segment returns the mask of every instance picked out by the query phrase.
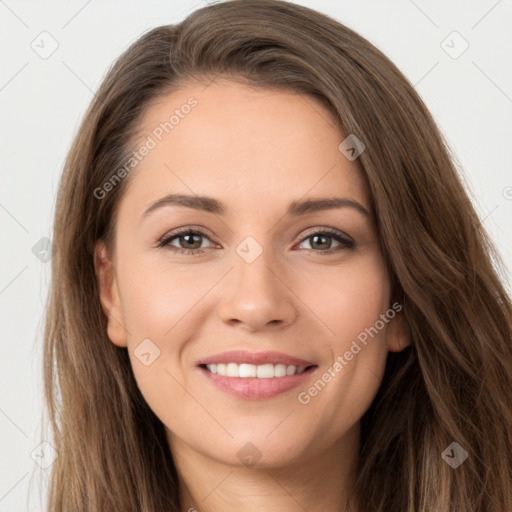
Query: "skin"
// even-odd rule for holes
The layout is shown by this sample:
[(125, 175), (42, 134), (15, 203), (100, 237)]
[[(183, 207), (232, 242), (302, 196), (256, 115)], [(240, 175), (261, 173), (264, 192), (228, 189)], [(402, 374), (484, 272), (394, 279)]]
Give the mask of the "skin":
[[(143, 138), (193, 95), (199, 103), (132, 171), (132, 181), (121, 201), (117, 220), (114, 257), (109, 261), (103, 244), (98, 242), (95, 261), (103, 310), (108, 317), (108, 336), (115, 345), (128, 348), (135, 377), (145, 400), (166, 427), (167, 437), (180, 477), (183, 511), (245, 511), (278, 510), (282, 512), (342, 510), (353, 479), (359, 446), (360, 418), (370, 405), (381, 383), (388, 351), (400, 351), (410, 343), (403, 314), (396, 315), (306, 406), (298, 402), (298, 394), (307, 389), (350, 348), (352, 341), (391, 307), (389, 279), (371, 218), (349, 207), (308, 213), (299, 217), (285, 216), (287, 205), (295, 200), (336, 196), (354, 199), (370, 212), (371, 206), (356, 161), (349, 161), (337, 148), (344, 137), (328, 111), (316, 99), (291, 92), (258, 89), (219, 78), (208, 86), (192, 82), (152, 104), (141, 121)], [(243, 400), (216, 389), (195, 366), (199, 359), (235, 348), (256, 352), (276, 350), (317, 363), (318, 367), (303, 385), (266, 400)], [(140, 219), (150, 204), (171, 192), (211, 196), (224, 203), (227, 213), (220, 215), (171, 204)], [(204, 248), (203, 254), (173, 254), (169, 247), (157, 247), (158, 239), (180, 227), (196, 227), (207, 234), (194, 240), (175, 237), (171, 245), (177, 248)], [(235, 250), (247, 236), (252, 236), (264, 251), (250, 265)], [(329, 226), (353, 238), (356, 247), (347, 248), (334, 238), (316, 242), (310, 237)], [(150, 339), (161, 354), (147, 367), (133, 353), (143, 339)], [(250, 441), (262, 455), (255, 467), (245, 466), (236, 453)]]

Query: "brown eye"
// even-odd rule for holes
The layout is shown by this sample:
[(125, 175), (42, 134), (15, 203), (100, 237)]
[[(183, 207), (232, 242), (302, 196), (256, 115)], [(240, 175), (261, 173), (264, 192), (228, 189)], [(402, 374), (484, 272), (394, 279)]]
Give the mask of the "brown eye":
[[(201, 247), (202, 239), (205, 238), (210, 240), (206, 234), (200, 231), (189, 230), (171, 233), (163, 238), (158, 244), (158, 247), (167, 247), (175, 253), (186, 253), (191, 254), (203, 252), (205, 251)], [(176, 239), (179, 245), (178, 248), (170, 243)]]
[[(317, 252), (331, 254), (340, 250), (353, 248), (355, 245), (353, 241), (341, 235), (341, 232), (329, 229), (327, 230), (319, 231), (309, 234), (301, 243), (302, 245), (305, 241), (309, 241), (311, 249)], [(332, 248), (332, 240), (335, 239), (339, 245)]]
[(321, 234), (313, 235), (308, 238), (312, 247), (314, 250), (323, 249), (330, 249), (332, 244), (333, 237), (327, 235)]
[(184, 247), (182, 248), (189, 249), (193, 249), (200, 248), (201, 244), (201, 235), (192, 233), (187, 233), (189, 234), (178, 235), (180, 236), (176, 237)]

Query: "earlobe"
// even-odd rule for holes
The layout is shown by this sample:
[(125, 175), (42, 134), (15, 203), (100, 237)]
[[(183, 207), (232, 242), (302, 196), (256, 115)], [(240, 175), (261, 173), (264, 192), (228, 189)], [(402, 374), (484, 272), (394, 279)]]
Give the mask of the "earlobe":
[(99, 241), (96, 245), (94, 255), (94, 265), (99, 291), (99, 297), (102, 308), (107, 320), (107, 334), (110, 340), (115, 344), (122, 347), (127, 347), (126, 331), (124, 324), (124, 318), (120, 300), (119, 292), (113, 266), (108, 257), (106, 247), (103, 241)]
[(399, 312), (390, 320), (387, 333), (388, 350), (391, 352), (400, 352), (411, 344), (411, 332), (409, 324), (403, 312)]

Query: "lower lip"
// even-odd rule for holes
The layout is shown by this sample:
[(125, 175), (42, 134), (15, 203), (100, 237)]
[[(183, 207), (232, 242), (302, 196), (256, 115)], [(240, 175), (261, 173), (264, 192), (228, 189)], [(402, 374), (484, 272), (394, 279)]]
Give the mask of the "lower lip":
[(222, 376), (212, 373), (204, 367), (198, 367), (209, 380), (214, 385), (219, 389), (238, 398), (249, 400), (256, 400), (272, 398), (302, 384), (317, 367), (311, 367), (302, 373), (288, 376), (262, 379), (258, 378), (247, 378)]

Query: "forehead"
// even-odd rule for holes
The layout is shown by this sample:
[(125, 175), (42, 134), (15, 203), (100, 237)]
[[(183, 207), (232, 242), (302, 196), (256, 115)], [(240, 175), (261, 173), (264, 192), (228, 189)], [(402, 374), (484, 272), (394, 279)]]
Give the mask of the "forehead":
[(128, 195), (136, 195), (137, 203), (146, 204), (165, 193), (182, 192), (217, 197), (222, 202), (261, 208), (263, 204), (286, 203), (306, 196), (319, 196), (343, 194), (369, 206), (357, 163), (349, 160), (337, 149), (345, 137), (331, 113), (321, 102), (310, 96), (281, 90), (257, 88), (223, 79), (211, 82), (189, 84), (174, 92), (156, 99), (146, 110), (140, 122), (140, 135), (135, 150), (145, 145), (149, 147), (132, 172), (132, 186), (128, 190)]

